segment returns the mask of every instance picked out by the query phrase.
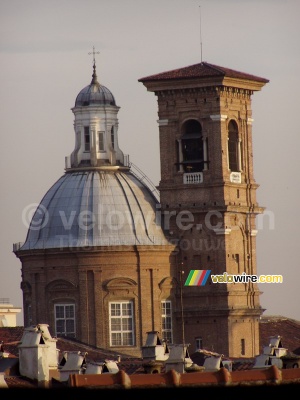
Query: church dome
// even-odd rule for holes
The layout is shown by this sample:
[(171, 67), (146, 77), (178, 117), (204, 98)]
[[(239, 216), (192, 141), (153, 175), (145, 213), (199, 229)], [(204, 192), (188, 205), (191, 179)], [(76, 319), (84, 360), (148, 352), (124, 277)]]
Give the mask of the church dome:
[(76, 98), (75, 107), (81, 106), (96, 105), (111, 105), (115, 106), (116, 104), (114, 96), (108, 88), (98, 83), (95, 84), (91, 83), (91, 84), (83, 88), (79, 93)]
[(21, 246), (20, 250), (27, 250), (61, 248), (77, 248), (91, 246), (144, 245), (162, 245), (168, 243), (161, 227), (160, 214), (157, 200), (149, 188), (130, 171), (108, 171), (98, 169), (94, 170), (75, 170), (65, 173), (48, 191), (40, 203), (32, 218), (25, 243)]
[(95, 63), (94, 62), (92, 79), (91, 83), (82, 89), (77, 96), (75, 102), (75, 107), (94, 105), (109, 105), (116, 106), (115, 98), (110, 90), (106, 87), (98, 82), (97, 78), (96, 69)]

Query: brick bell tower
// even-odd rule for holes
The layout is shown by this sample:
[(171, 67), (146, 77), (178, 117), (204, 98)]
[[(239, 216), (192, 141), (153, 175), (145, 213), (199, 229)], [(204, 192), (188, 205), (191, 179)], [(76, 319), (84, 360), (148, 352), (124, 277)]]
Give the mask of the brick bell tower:
[[(158, 187), (165, 226), (177, 244), (177, 278), (179, 282), (176, 303), (173, 307), (174, 342), (190, 344), (190, 352), (202, 347), (232, 357), (251, 357), (259, 354), (259, 319), (264, 310), (260, 306), (258, 285), (254, 282), (240, 283), (212, 283), (211, 275), (257, 275), (256, 254), (256, 215), (264, 212), (264, 208), (258, 205), (255, 192), (259, 185), (255, 181), (253, 171), (252, 124), (251, 96), (269, 81), (263, 78), (207, 63), (201, 63), (139, 79), (150, 92), (154, 92), (158, 102), (158, 117), (160, 144), (161, 179)], [(191, 270), (210, 270), (210, 276), (204, 286), (189, 286), (185, 284)]]

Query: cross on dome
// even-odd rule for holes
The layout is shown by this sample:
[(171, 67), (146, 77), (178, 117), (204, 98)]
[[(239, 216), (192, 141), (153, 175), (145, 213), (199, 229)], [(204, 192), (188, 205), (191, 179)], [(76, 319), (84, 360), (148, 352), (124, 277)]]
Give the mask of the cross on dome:
[(92, 53), (93, 57), (93, 71), (92, 80), (91, 84), (99, 84), (98, 79), (97, 81), (96, 67), (95, 54), (100, 54), (99, 50), (97, 53), (95, 50), (95, 46), (93, 46), (93, 51), (88, 53), (90, 56)]
[(93, 51), (88, 53), (89, 55), (93, 54), (93, 63), (95, 66), (95, 56), (96, 54), (100, 54), (99, 50), (98, 52), (95, 52), (95, 46), (93, 46)]

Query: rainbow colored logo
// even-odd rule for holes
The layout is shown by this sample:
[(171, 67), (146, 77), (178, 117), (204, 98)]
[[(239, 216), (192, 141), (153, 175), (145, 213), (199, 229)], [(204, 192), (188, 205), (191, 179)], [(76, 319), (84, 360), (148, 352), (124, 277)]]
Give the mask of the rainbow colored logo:
[(205, 285), (210, 274), (211, 270), (191, 270), (189, 273), (189, 274), (184, 285), (185, 286), (203, 286)]

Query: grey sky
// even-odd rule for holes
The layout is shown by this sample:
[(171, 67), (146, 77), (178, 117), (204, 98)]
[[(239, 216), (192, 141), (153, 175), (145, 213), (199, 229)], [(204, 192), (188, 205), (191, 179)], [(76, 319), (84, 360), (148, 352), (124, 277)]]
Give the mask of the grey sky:
[(278, 314), (300, 320), (299, 261), (298, 251), (299, 241), (299, 160), (300, 134), (298, 126), (300, 76), (300, 26), (299, 22), (300, 2), (296, 0), (208, 0), (196, 1), (190, 0), (0, 0), (0, 76), (1, 188), (0, 297), (8, 297), (15, 306), (23, 306), (22, 302), (20, 262), (12, 252), (13, 243), (26, 240), (27, 227), (24, 222), (32, 204), (39, 203), (46, 192), (64, 172), (64, 158), (71, 153), (74, 147), (73, 114), (70, 110), (79, 91), (90, 83), (92, 72), (92, 57), (88, 54), (94, 46), (101, 53), (96, 56), (98, 80), (111, 90), (119, 107), (119, 144), (124, 153), (157, 185), (160, 172), (156, 97), (137, 81), (141, 77), (201, 62), (200, 39), (200, 5), (203, 51), (203, 61), (257, 75), (271, 80), (266, 86), (252, 97), (253, 127), (254, 176), (258, 184), (257, 198), (260, 205), (266, 207), (266, 217), (258, 221), (257, 250), (258, 274), (283, 274), (284, 283), (259, 285), (262, 291), (261, 304), (266, 310), (265, 314)]

